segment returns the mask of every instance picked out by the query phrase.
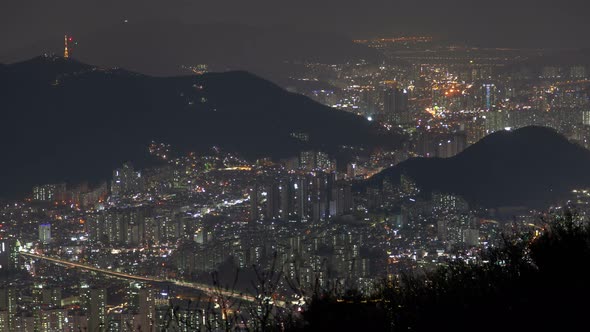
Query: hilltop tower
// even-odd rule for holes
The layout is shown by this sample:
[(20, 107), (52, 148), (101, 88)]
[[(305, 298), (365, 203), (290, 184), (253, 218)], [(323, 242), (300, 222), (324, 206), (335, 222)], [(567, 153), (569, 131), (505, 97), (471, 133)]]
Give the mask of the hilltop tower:
[(66, 34), (64, 37), (64, 58), (67, 59), (69, 58), (68, 41), (68, 37)]

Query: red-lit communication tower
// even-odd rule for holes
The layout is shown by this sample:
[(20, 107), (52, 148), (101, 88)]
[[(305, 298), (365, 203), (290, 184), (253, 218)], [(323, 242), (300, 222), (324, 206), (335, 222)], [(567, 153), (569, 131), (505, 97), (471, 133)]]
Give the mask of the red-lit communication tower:
[(65, 41), (64, 48), (64, 58), (67, 59), (69, 58), (68, 41), (68, 37), (66, 34), (64, 37), (64, 43)]

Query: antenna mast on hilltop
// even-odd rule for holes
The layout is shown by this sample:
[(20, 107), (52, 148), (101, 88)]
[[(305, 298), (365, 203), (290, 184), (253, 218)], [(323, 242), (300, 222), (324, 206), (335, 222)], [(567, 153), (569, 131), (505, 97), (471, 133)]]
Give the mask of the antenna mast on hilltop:
[(65, 41), (64, 48), (64, 58), (67, 59), (69, 58), (68, 43), (68, 37), (66, 34), (64, 37), (64, 43)]

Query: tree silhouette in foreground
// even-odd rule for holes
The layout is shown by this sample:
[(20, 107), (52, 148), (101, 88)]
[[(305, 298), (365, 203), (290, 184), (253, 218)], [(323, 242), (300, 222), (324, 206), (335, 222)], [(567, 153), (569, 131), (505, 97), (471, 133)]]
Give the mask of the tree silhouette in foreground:
[(508, 240), (503, 248), (485, 253), (482, 264), (455, 262), (423, 276), (406, 275), (393, 282), (383, 282), (382, 290), (371, 299), (354, 296), (344, 296), (336, 297), (329, 294), (315, 296), (304, 317), (307, 321), (306, 330), (344, 329), (349, 330), (434, 331), (572, 331), (583, 330), (587, 324), (588, 302), (590, 294), (590, 227), (576, 215), (567, 213), (552, 221), (539, 236), (525, 235), (518, 239)]

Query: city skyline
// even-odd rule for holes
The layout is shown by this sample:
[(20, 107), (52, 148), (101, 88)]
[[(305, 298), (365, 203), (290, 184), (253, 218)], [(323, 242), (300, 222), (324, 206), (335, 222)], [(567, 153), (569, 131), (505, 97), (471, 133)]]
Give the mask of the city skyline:
[(585, 39), (587, 4), (581, 1), (433, 1), (307, 1), (284, 3), (276, 1), (61, 1), (9, 0), (0, 7), (0, 115), (0, 330), (10, 332), (269, 331), (540, 331), (575, 330), (586, 323), (586, 308), (578, 304), (590, 295), (590, 92), (590, 46)]

